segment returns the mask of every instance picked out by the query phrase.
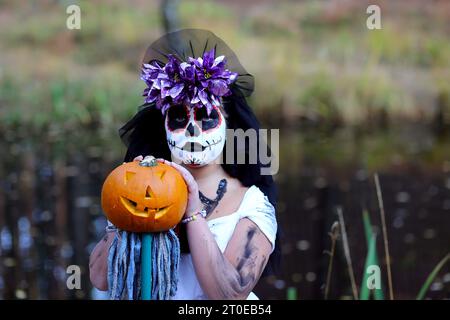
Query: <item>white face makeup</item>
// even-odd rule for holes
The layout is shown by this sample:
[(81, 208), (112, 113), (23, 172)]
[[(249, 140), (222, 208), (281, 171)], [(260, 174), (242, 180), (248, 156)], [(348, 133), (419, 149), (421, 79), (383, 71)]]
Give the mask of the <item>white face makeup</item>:
[(205, 107), (199, 108), (180, 105), (170, 106), (167, 112), (165, 120), (165, 126), (167, 139), (172, 155), (176, 160), (188, 165), (197, 167), (206, 165), (217, 159), (220, 155), (225, 145), (226, 131), (226, 122), (222, 113), (218, 107), (213, 107), (209, 115)]

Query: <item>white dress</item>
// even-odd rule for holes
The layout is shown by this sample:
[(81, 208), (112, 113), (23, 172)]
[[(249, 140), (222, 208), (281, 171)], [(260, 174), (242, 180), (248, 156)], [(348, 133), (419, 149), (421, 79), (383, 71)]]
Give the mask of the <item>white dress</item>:
[[(256, 186), (252, 186), (246, 192), (237, 211), (229, 215), (220, 217), (207, 221), (209, 227), (222, 253), (224, 252), (238, 222), (243, 218), (248, 218), (253, 221), (266, 236), (272, 245), (272, 253), (275, 247), (275, 240), (277, 228), (277, 224), (275, 216), (275, 209), (261, 190)], [(193, 264), (191, 254), (181, 254), (179, 267), (177, 291), (174, 297), (171, 298), (174, 300), (188, 300), (207, 299), (198, 281)], [(259, 299), (252, 291), (247, 298), (247, 300), (257, 300)]]

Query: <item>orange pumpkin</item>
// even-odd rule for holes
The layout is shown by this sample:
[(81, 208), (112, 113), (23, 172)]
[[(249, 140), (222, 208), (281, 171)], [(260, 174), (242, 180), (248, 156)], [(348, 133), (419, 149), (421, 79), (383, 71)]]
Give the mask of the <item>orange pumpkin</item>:
[(118, 228), (131, 232), (155, 232), (166, 231), (178, 224), (182, 218), (186, 209), (188, 196), (187, 187), (183, 178), (176, 169), (168, 165), (158, 162), (154, 158), (149, 160), (131, 162), (120, 165), (109, 174), (103, 185), (101, 197), (102, 207), (108, 219)]

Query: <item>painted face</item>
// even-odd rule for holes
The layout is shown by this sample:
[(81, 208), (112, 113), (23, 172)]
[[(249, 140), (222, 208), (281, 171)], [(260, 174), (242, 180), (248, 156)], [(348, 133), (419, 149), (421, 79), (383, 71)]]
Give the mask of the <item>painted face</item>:
[(214, 107), (208, 116), (206, 107), (198, 108), (189, 108), (184, 105), (175, 105), (168, 109), (165, 121), (165, 126), (168, 144), (172, 154), (175, 159), (191, 166), (203, 166), (217, 159), (221, 153), (225, 144), (226, 132), (226, 123), (223, 115), (218, 107)]

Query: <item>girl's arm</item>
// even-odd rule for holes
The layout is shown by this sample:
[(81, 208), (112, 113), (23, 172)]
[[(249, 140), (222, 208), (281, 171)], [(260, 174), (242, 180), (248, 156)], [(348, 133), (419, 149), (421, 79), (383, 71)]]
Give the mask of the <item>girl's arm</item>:
[[(246, 299), (258, 281), (266, 265), (272, 249), (271, 243), (254, 222), (247, 218), (241, 219), (238, 223), (224, 253), (221, 252), (209, 228), (205, 219), (198, 215), (198, 219), (187, 223), (187, 235), (195, 271), (202, 289), (209, 299)], [(161, 160), (160, 161), (172, 166), (180, 172), (187, 183), (189, 194), (189, 198), (186, 212), (189, 216), (202, 206), (198, 196), (198, 186), (191, 174), (183, 167), (169, 161)]]
[(188, 239), (194, 266), (199, 282), (203, 290), (209, 299), (246, 299), (257, 283), (267, 263), (272, 248), (269, 241), (256, 225), (250, 219), (244, 218), (238, 223), (223, 255), (220, 250), (209, 228), (205, 219), (200, 218), (196, 220), (189, 222), (187, 228)]
[(115, 234), (114, 232), (107, 232), (106, 234), (95, 247), (90, 256), (89, 263), (90, 276), (90, 280), (93, 286), (102, 291), (108, 291), (107, 276), (107, 260), (110, 247), (114, 238)]

